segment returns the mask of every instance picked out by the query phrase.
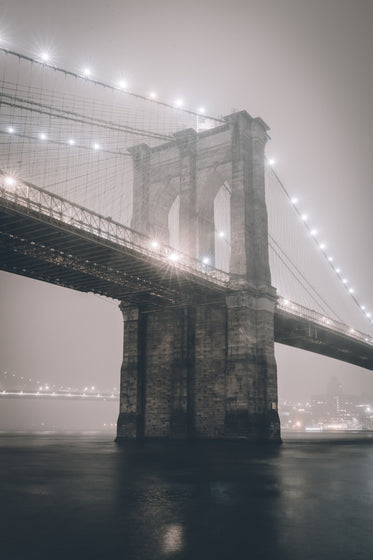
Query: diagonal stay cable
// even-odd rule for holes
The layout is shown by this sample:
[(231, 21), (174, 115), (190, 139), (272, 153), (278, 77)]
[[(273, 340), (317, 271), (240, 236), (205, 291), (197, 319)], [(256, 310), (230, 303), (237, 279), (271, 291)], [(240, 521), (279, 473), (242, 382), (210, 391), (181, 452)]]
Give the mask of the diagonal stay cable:
[[(293, 275), (306, 291), (311, 298), (315, 301), (315, 296), (311, 294), (310, 290), (316, 294), (319, 299), (334, 316), (338, 318), (339, 321), (344, 322), (341, 318), (336, 312), (310, 283), (307, 279), (286, 253), (271, 235), (269, 234), (270, 239), (276, 246), (283, 256), (280, 255), (271, 242), (269, 244), (277, 256), (289, 271)], [(298, 278), (293, 270), (292, 271), (285, 259), (292, 265), (300, 277)], [(300, 278), (305, 282), (303, 283)], [(306, 284), (308, 287), (307, 289)]]

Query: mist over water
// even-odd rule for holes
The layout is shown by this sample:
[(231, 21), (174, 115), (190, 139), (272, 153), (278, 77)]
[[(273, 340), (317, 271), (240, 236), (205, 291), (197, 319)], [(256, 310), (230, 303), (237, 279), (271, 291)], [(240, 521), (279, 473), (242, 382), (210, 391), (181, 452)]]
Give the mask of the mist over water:
[(89, 430), (115, 433), (119, 407), (119, 401), (102, 401), (104, 402), (86, 401), (82, 398), (78, 400), (68, 400), (50, 399), (44, 401), (36, 398), (32, 399), (20, 397), (18, 398), (2, 398), (0, 402), (0, 431), (12, 432), (17, 431), (34, 432), (51, 430), (60, 432), (67, 431), (79, 432)]

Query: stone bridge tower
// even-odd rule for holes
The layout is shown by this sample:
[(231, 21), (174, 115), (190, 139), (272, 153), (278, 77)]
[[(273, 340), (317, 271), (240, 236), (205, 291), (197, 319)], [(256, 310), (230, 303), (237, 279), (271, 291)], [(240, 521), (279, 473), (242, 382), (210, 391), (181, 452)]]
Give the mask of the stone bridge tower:
[(133, 307), (121, 304), (124, 321), (124, 354), (121, 376), (120, 411), (117, 428), (117, 441), (130, 438), (244, 438), (257, 441), (280, 441), (280, 425), (277, 410), (277, 376), (274, 352), (274, 316), (276, 295), (270, 279), (264, 176), (264, 153), (268, 128), (262, 120), (244, 111), (227, 116), (222, 126), (199, 133), (190, 128), (175, 134), (176, 141), (151, 148), (144, 144), (132, 148), (134, 167), (134, 190), (132, 228), (169, 243), (168, 216), (175, 199), (179, 197), (178, 250), (199, 259), (204, 253), (214, 257), (214, 200), (222, 185), (228, 185), (230, 193), (230, 287), (219, 301), (201, 300), (189, 293), (187, 304), (171, 307), (147, 308), (146, 304)]

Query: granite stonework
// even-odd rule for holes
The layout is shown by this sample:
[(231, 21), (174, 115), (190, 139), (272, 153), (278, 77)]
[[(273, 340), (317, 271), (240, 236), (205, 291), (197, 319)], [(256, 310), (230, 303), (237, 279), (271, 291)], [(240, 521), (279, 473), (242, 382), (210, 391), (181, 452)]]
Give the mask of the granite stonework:
[(132, 149), (134, 164), (133, 228), (168, 243), (168, 214), (176, 197), (180, 195), (179, 241), (181, 251), (196, 258), (205, 253), (214, 254), (214, 200), (223, 183), (229, 185), (231, 196), (231, 251), (229, 271), (231, 282), (225, 294), (211, 299), (189, 294), (188, 305), (149, 307), (146, 302), (135, 308), (121, 304), (124, 322), (124, 348), (121, 382), (120, 410), (116, 440), (139, 438), (225, 438), (280, 442), (280, 424), (277, 409), (277, 374), (274, 353), (274, 320), (276, 293), (271, 284), (268, 255), (268, 240), (264, 177), (264, 152), (268, 128), (262, 120), (252, 118), (245, 111), (228, 116), (222, 126), (199, 133), (189, 128), (176, 134), (176, 141), (152, 148), (142, 144)]

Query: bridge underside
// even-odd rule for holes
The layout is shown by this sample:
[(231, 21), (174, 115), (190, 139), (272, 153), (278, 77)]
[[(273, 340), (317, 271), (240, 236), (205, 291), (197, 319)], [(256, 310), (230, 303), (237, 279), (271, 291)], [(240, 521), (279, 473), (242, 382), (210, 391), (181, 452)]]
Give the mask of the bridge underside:
[(137, 305), (182, 304), (186, 302), (188, 294), (193, 294), (194, 301), (207, 295), (210, 299), (225, 292), (225, 288), (184, 269), (181, 274), (175, 266), (162, 262), (138, 248), (123, 247), (114, 242), (87, 231), (77, 229), (64, 222), (15, 205), (9, 202), (0, 202), (0, 269), (87, 293), (92, 292)]
[(303, 318), (277, 309), (275, 315), (275, 342), (309, 351), (336, 359), (362, 367), (369, 370), (373, 370), (373, 349), (372, 345), (342, 333), (312, 322), (308, 319)]

